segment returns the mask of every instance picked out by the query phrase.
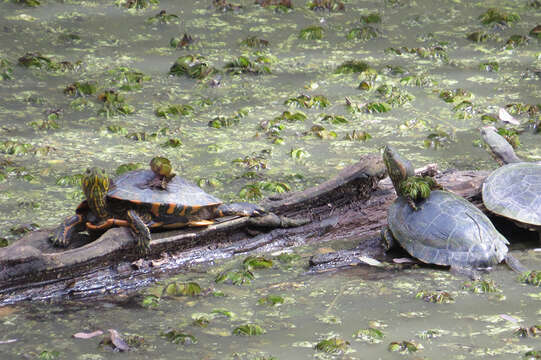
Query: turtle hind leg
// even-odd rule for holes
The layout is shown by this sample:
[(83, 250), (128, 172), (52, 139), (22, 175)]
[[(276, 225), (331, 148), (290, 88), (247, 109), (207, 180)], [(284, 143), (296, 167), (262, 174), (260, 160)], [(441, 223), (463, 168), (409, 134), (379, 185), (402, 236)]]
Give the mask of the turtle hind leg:
[(454, 275), (461, 276), (465, 276), (475, 281), (481, 279), (481, 273), (477, 270), (472, 267), (461, 266), (455, 265), (451, 265), (450, 270), (450, 272)]
[(504, 260), (507, 266), (512, 270), (518, 273), (522, 273), (528, 271), (528, 270), (525, 266), (521, 264), (519, 260), (509, 254), (507, 254)]
[(129, 228), (130, 228), (135, 239), (137, 249), (143, 254), (147, 253), (150, 249), (150, 244), (151, 238), (150, 231), (148, 227), (135, 210), (128, 210), (127, 215), (129, 223)]
[(226, 204), (221, 204), (215, 211), (216, 217), (231, 216), (259, 216), (265, 214), (266, 212), (263, 208), (258, 205), (246, 202), (240, 202), (236, 203)]
[(85, 217), (81, 214), (76, 214), (65, 219), (60, 226), (55, 229), (54, 233), (50, 235), (49, 240), (55, 246), (62, 247), (66, 247), (70, 244), (72, 236), (75, 234), (85, 230), (86, 227), (85, 222)]

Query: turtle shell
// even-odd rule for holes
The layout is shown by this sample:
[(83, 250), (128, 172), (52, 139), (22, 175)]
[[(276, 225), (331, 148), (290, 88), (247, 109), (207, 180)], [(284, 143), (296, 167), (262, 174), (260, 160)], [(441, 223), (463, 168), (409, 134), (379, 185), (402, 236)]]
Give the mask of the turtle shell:
[(507, 240), (494, 227), (490, 220), (476, 207), (461, 197), (446, 191), (435, 190), (431, 192), (430, 196), (417, 204), (417, 210), (413, 210), (404, 197), (398, 197), (388, 210), (388, 217), (389, 227), (394, 237), (407, 252), (414, 257), (426, 263), (464, 267), (487, 267), (500, 263), (505, 257), (507, 253)]
[(108, 191), (107, 195), (112, 198), (145, 204), (174, 204), (177, 208), (188, 207), (212, 207), (222, 204), (221, 200), (205, 192), (198, 186), (178, 176), (173, 177), (167, 185), (167, 190), (150, 189), (146, 184), (156, 176), (151, 170), (137, 170), (128, 172), (113, 180), (113, 187)]
[(537, 226), (541, 226), (541, 164), (523, 162), (509, 164), (499, 168), (490, 174), (483, 184), (482, 195), (484, 204), (488, 210), (494, 213), (522, 223)]

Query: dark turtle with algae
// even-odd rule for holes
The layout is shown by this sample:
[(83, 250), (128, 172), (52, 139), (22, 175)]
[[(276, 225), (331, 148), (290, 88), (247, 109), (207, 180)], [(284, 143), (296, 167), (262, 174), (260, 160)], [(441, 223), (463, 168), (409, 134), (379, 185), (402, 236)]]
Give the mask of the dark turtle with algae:
[(412, 256), (426, 263), (449, 266), (454, 270), (464, 274), (474, 275), (473, 268), (487, 268), (506, 260), (507, 264), (514, 270), (520, 272), (524, 270), (520, 263), (509, 255), (507, 246), (508, 242), (495, 228), (488, 218), (476, 207), (461, 197), (447, 191), (439, 190), (431, 191), (428, 197), (417, 202), (415, 210), (410, 204), (410, 200), (402, 193), (400, 184), (414, 174), (413, 167), (409, 161), (403, 158), (391, 147), (385, 146), (383, 158), (398, 196), (388, 210), (388, 228), (383, 231), (383, 237), (386, 247), (390, 248), (395, 240)]
[(86, 199), (77, 207), (75, 216), (67, 217), (50, 238), (53, 244), (57, 246), (68, 246), (74, 234), (86, 230), (95, 233), (101, 233), (114, 226), (122, 226), (130, 228), (140, 251), (145, 252), (149, 249), (151, 239), (150, 231), (157, 229), (174, 229), (189, 226), (205, 226), (213, 223), (212, 219), (229, 215), (246, 216), (255, 216), (263, 214), (264, 210), (256, 205), (248, 203), (223, 204), (221, 200), (209, 194), (205, 193), (202, 189), (178, 176), (171, 178), (164, 189), (160, 190), (148, 186), (156, 176), (156, 172), (148, 170), (139, 170), (128, 172), (113, 180), (109, 179), (101, 169), (93, 168), (87, 170), (82, 180), (82, 186)]
[(497, 169), (488, 176), (483, 185), (482, 196), (485, 207), (490, 211), (496, 214), (510, 219), (522, 227), (539, 232), (539, 237), (541, 242), (541, 163), (523, 162), (515, 153), (511, 145), (500, 135), (494, 127), (488, 126), (481, 129), (481, 135), (483, 139), (489, 146), (491, 150), (505, 165)]

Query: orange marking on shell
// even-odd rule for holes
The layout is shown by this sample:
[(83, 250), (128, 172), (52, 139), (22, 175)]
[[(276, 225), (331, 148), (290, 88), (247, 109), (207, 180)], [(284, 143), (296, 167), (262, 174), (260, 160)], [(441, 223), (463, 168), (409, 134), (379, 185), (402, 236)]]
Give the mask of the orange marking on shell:
[(183, 206), (182, 209), (178, 215), (180, 216), (184, 216), (186, 212), (187, 206)]
[(173, 214), (176, 208), (176, 205), (174, 204), (169, 204), (168, 209), (167, 207), (166, 213), (170, 215), (171, 214)]
[(155, 216), (158, 217), (159, 215), (159, 209), (161, 204), (159, 203), (152, 203), (151, 209), (151, 213)]
[(163, 223), (164, 222), (155, 222), (157, 223), (153, 223), (148, 226), (150, 228), (157, 228), (162, 227)]

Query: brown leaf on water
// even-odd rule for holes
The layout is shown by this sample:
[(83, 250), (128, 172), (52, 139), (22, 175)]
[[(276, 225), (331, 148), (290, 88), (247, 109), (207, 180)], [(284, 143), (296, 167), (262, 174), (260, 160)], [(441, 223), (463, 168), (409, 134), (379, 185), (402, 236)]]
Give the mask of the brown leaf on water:
[(103, 331), (99, 330), (96, 330), (96, 331), (89, 333), (80, 332), (72, 335), (72, 337), (80, 339), (89, 339), (103, 334)]
[(0, 318), (10, 315), (18, 311), (18, 308), (16, 307), (10, 306), (6, 306), (4, 307), (0, 307)]

